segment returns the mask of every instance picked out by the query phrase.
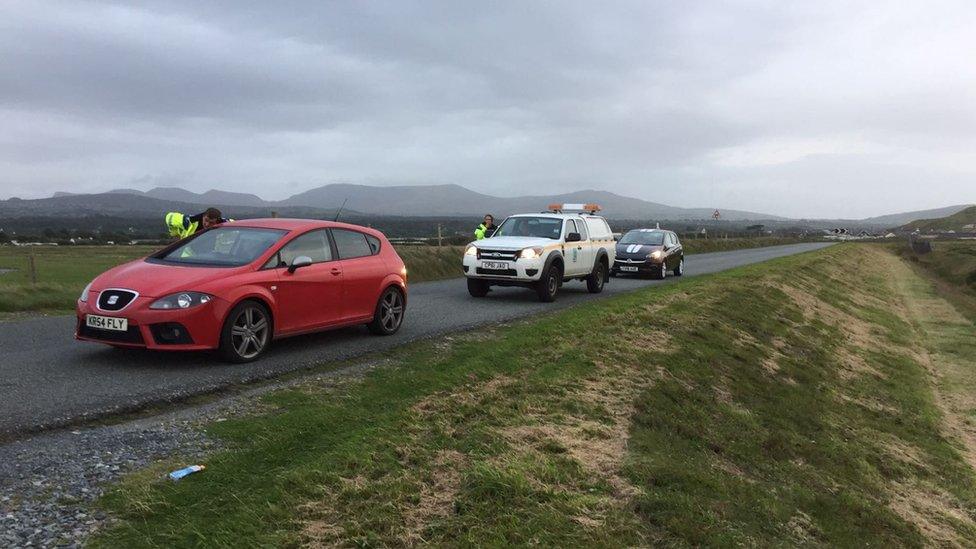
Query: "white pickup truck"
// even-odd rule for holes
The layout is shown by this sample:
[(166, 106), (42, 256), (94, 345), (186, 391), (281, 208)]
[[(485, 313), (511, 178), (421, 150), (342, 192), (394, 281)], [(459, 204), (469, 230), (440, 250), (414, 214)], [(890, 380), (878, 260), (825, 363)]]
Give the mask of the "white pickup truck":
[(467, 246), (463, 259), (463, 267), (470, 295), (483, 298), (492, 286), (521, 286), (535, 289), (541, 302), (550, 302), (555, 299), (563, 282), (576, 279), (585, 281), (590, 293), (600, 293), (607, 281), (609, 270), (615, 259), (615, 242), (607, 221), (595, 213), (601, 209), (593, 204), (556, 204), (544, 213), (514, 215), (507, 218), (498, 228), (492, 237), (473, 242)]

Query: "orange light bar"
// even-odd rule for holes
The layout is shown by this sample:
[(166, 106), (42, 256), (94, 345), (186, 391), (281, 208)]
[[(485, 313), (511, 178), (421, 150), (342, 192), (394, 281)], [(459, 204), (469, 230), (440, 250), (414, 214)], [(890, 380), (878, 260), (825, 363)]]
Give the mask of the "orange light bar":
[(593, 213), (603, 210), (599, 205), (591, 203), (585, 204), (563, 204), (553, 203), (555, 204), (550, 204), (548, 209), (552, 211), (583, 211)]

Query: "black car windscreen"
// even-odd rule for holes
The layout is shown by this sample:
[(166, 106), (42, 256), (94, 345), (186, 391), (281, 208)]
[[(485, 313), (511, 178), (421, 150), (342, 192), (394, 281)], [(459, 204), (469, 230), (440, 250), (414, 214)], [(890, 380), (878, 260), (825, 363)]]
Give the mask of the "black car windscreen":
[(664, 239), (664, 232), (659, 231), (641, 230), (632, 230), (627, 233), (619, 240), (619, 244), (628, 244), (651, 245), (658, 246), (663, 245)]
[(172, 264), (230, 267), (247, 265), (255, 260), (282, 238), (288, 232), (283, 230), (240, 227), (221, 227), (199, 233), (181, 245), (156, 255), (153, 259)]

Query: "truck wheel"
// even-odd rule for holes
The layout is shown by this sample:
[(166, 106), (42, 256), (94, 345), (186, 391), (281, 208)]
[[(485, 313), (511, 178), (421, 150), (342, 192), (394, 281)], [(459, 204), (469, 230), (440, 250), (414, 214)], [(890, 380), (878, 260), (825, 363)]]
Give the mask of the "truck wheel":
[(683, 256), (679, 261), (678, 265), (674, 270), (673, 272), (674, 276), (675, 276), (679, 277), (683, 275)]
[(467, 285), (469, 293), (472, 297), (481, 298), (485, 297), (489, 291), (490, 285), (486, 281), (468, 278), (467, 281)]
[(536, 287), (539, 301), (544, 302), (553, 302), (558, 292), (562, 278), (562, 271), (560, 267), (552, 264), (544, 273)]
[(592, 273), (586, 278), (587, 288), (590, 293), (599, 293), (603, 291), (606, 280), (607, 267), (602, 261), (598, 261)]

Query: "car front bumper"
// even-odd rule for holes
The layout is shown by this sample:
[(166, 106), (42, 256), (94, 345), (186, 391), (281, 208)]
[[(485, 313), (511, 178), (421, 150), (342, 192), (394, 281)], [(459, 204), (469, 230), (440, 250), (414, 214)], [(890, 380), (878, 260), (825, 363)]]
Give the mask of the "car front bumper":
[(539, 281), (542, 276), (542, 270), (544, 266), (544, 260), (540, 258), (529, 259), (521, 258), (505, 261), (508, 268), (502, 270), (486, 269), (484, 263), (489, 262), (499, 262), (495, 260), (485, 260), (466, 255), (463, 259), (462, 268), (466, 277), (494, 281), (508, 281), (516, 283), (530, 283)]
[[(615, 273), (630, 274), (650, 274), (659, 272), (665, 260), (664, 258), (661, 259), (647, 259), (642, 261), (636, 260), (616, 259), (611, 267), (611, 271)], [(636, 270), (631, 270), (623, 269), (623, 267), (636, 268)]]
[[(102, 311), (95, 306), (97, 296), (93, 295), (87, 302), (77, 301), (75, 338), (82, 341), (90, 341), (123, 347), (173, 351), (188, 351), (216, 349), (219, 345), (222, 324), (230, 305), (221, 299), (216, 298), (205, 304), (182, 310), (153, 310), (148, 307), (156, 298), (138, 297), (129, 305), (120, 311)], [(128, 327), (126, 332), (88, 327), (86, 321), (88, 315), (127, 319)]]

